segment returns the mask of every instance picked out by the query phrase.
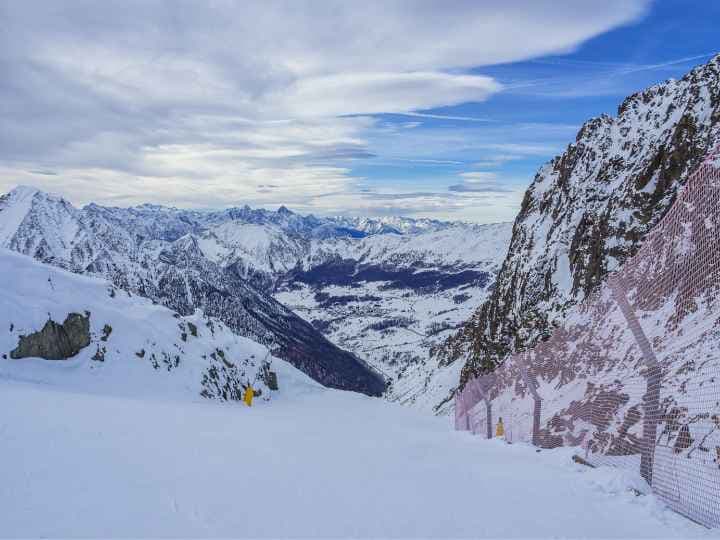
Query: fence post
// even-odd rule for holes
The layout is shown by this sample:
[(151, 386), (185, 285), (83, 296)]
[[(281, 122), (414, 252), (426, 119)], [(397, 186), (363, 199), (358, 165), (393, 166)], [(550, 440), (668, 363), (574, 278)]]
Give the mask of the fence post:
[(660, 419), (660, 412), (659, 408), (660, 400), (660, 393), (662, 381), (662, 372), (658, 364), (648, 365), (647, 387), (647, 391), (643, 398), (644, 417), (643, 420), (643, 452), (641, 455), (640, 473), (646, 480), (652, 486), (653, 466), (655, 446), (657, 439), (657, 432)]
[(487, 435), (488, 440), (493, 438), (492, 408), (492, 402), (486, 399), (484, 399), (486, 406), (486, 413)]
[[(534, 403), (533, 412), (532, 443), (535, 446), (540, 446), (540, 430), (541, 408), (542, 399), (537, 391), (537, 381), (529, 376), (525, 364), (527, 360), (529, 353), (525, 352), (518, 360), (518, 366), (521, 376), (533, 398)], [(527, 365), (531, 365), (528, 361)]]
[(466, 413), (464, 405), (463, 393), (460, 389), (456, 394), (455, 399), (455, 429), (459, 431), (468, 429), (468, 417)]
[(646, 392), (643, 396), (643, 438), (642, 443), (640, 473), (651, 486), (652, 478), (654, 454), (659, 420), (659, 413), (660, 391), (662, 376), (658, 362), (652, 347), (639, 322), (626, 296), (626, 290), (622, 278), (618, 273), (609, 277), (608, 282), (612, 295), (623, 315), (644, 358), (648, 371)]
[(470, 415), (469, 413), (472, 406), (468, 406), (467, 402), (469, 397), (470, 397), (468, 393), (464, 391), (463, 394), (463, 404), (464, 426), (464, 430), (471, 431), (472, 427), (470, 421)]
[(541, 407), (541, 402), (538, 398), (534, 401), (533, 420), (533, 425), (532, 444), (535, 446), (541, 446), (540, 435), (540, 429)]
[(476, 391), (480, 398), (477, 402), (483, 401), (485, 403), (486, 411), (487, 438), (492, 439), (492, 402), (488, 398), (488, 393), (480, 382), (489, 382), (489, 376), (477, 377), (473, 382), (475, 391)]

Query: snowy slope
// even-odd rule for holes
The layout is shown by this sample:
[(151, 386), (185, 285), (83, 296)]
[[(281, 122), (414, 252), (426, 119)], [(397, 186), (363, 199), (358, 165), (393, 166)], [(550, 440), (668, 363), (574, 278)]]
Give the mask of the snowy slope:
[[(203, 316), (200, 312), (184, 317), (146, 299), (120, 290), (103, 280), (69, 273), (6, 250), (0, 250), (0, 273), (3, 277), (3, 285), (0, 289), (0, 380), (27, 381), (58, 388), (110, 395), (197, 400), (202, 396), (224, 400), (240, 399), (244, 385), (249, 382), (262, 391), (261, 401), (271, 399), (271, 393), (258, 373), (264, 361), (268, 361), (280, 380), (280, 393), (291, 392), (298, 388), (318, 386), (313, 381), (283, 361), (272, 357), (264, 346), (234, 334), (221, 321)], [(10, 352), (17, 347), (20, 336), (39, 331), (49, 319), (62, 323), (69, 313), (90, 314), (91, 343), (75, 356), (66, 360), (45, 360), (38, 358), (10, 359)]]
[[(479, 440), (450, 430), (449, 421), (358, 394), (324, 388), (280, 359), (271, 360), (279, 376), (280, 392), (270, 392), (260, 383), (263, 394), (251, 409), (238, 402), (202, 399), (204, 376), (215, 367), (221, 382), (252, 378), (268, 349), (231, 333), (223, 324), (198, 314), (184, 318), (146, 299), (113, 288), (108, 282), (67, 272), (0, 249), (0, 272), (8, 280), (0, 292), (0, 354), (15, 348), (19, 336), (41, 327), (49, 316), (60, 321), (69, 311), (90, 312), (92, 343), (71, 360), (0, 359), (0, 537), (473, 537), (477, 536), (619, 538), (707, 537), (705, 530), (671, 512), (652, 495), (635, 496), (631, 489), (646, 490), (641, 478), (609, 469), (592, 470), (572, 463), (567, 449), (538, 453), (532, 447)], [(92, 360), (99, 347), (105, 347), (104, 361)]]
[(566, 450), (537, 453), (530, 447), (486, 441), (450, 431), (447, 422), (378, 400), (352, 393), (318, 389), (276, 401), (271, 406), (247, 408), (239, 404), (192, 403), (94, 395), (0, 379), (2, 457), (0, 464), (0, 537), (166, 537), (441, 538), (474, 537), (633, 538), (704, 537), (709, 532), (667, 510), (651, 495), (637, 497), (628, 491), (642, 482), (612, 470), (592, 470), (572, 463)]

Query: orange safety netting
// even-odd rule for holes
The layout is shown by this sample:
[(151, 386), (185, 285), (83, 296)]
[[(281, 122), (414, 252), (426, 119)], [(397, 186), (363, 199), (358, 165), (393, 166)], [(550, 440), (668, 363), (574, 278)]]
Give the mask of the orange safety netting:
[(542, 447), (577, 446), (582, 457), (592, 464), (616, 466), (639, 472), (656, 494), (677, 511), (709, 527), (720, 527), (720, 154), (716, 149), (687, 181), (668, 212), (646, 238), (640, 250), (568, 316), (549, 339), (526, 351), (514, 353), (493, 373), (470, 380), (455, 398), (455, 428), (491, 438), (498, 419), (502, 417), (507, 441), (523, 441)]

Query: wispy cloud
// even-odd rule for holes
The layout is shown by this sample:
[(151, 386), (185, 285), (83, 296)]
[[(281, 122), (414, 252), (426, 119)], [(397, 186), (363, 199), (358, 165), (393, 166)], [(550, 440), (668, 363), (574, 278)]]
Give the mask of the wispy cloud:
[(459, 175), (466, 181), (476, 183), (487, 183), (496, 182), (498, 178), (498, 174), (494, 172), (480, 171), (472, 171), (468, 172), (464, 172)]
[(563, 59), (538, 59), (531, 62), (541, 64), (562, 66), (566, 65), (583, 67), (588, 69), (579, 73), (573, 73), (556, 76), (517, 81), (505, 85), (504, 90), (511, 92), (522, 92), (545, 96), (570, 97), (592, 96), (614, 94), (626, 92), (626, 88), (623, 84), (623, 78), (640, 73), (650, 71), (659, 71), (680, 65), (688, 65), (702, 60), (706, 60), (719, 53), (715, 51), (698, 55), (685, 56), (660, 62), (640, 64), (634, 63), (600, 62)]
[(469, 193), (503, 193), (512, 191), (510, 188), (496, 184), (492, 185), (477, 184), (471, 183), (463, 183), (459, 184), (453, 184), (448, 187), (449, 191)]
[(449, 120), (469, 122), (479, 122), (484, 123), (489, 122), (493, 122), (493, 119), (486, 118), (467, 116), (448, 115), (414, 112), (405, 112), (403, 113), (395, 113), (405, 116), (434, 119)]
[(495, 172), (485, 171), (467, 171), (459, 174), (462, 182), (448, 186), (448, 190), (453, 192), (466, 193), (499, 194), (509, 193), (517, 191), (517, 187), (513, 188), (509, 183), (503, 182), (499, 174)]
[(620, 76), (643, 71), (649, 71), (661, 69), (680, 64), (686, 64), (700, 60), (708, 59), (718, 53), (718, 51), (713, 52), (670, 60), (659, 63), (648, 64), (624, 67), (619, 69), (611, 74), (613, 76)]

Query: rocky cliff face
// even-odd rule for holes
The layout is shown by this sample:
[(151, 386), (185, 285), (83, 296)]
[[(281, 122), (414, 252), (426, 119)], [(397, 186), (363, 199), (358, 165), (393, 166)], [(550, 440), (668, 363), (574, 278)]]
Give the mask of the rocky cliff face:
[(461, 380), (465, 381), (471, 375), (493, 370), (511, 351), (528, 347), (550, 332), (570, 307), (581, 301), (607, 274), (637, 252), (647, 234), (671, 206), (678, 190), (714, 144), (720, 140), (720, 55), (695, 69), (679, 80), (670, 80), (628, 97), (620, 106), (616, 117), (604, 116), (587, 121), (565, 152), (542, 167), (528, 189), (514, 225), (510, 247), (491, 296), (457, 334), (446, 341), (440, 355), (445, 365), (466, 358)]

